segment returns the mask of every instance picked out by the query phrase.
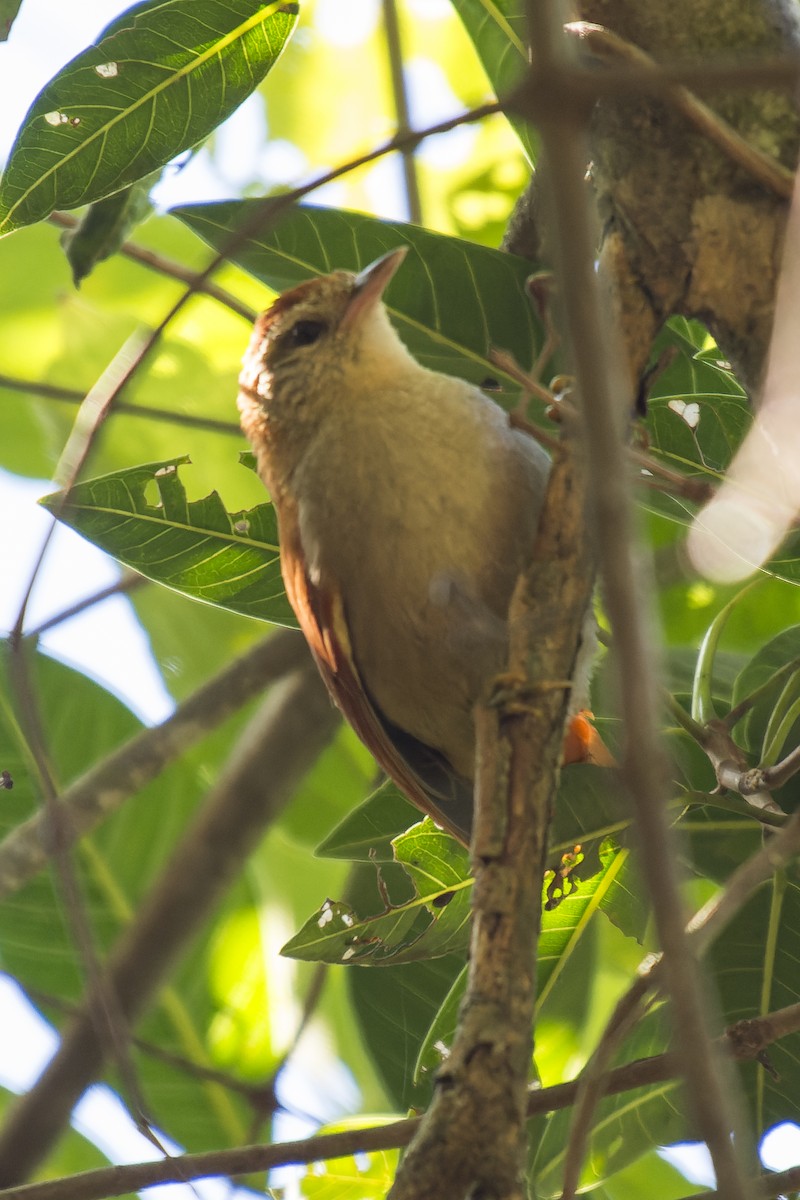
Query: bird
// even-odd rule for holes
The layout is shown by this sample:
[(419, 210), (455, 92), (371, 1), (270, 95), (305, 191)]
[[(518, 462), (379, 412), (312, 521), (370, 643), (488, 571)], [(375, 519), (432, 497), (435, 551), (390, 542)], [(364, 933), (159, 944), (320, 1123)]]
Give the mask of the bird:
[[(507, 668), (508, 608), (516, 579), (530, 562), (550, 466), (548, 453), (527, 433), (510, 425), (507, 413), (480, 389), (457, 377), (425, 368), (411, 354), (392, 325), (382, 296), (408, 251), (400, 245), (357, 273), (340, 269), (306, 281), (281, 294), (256, 320), (240, 373), (238, 401), (242, 427), (254, 450), (257, 469), (277, 513), (282, 574), (288, 598), (333, 700), (379, 764), (411, 802), (466, 846), (472, 829), (475, 758), (474, 708), (492, 680)], [(587, 614), (569, 707), (574, 719), (586, 707), (594, 648), (592, 613)], [(596, 736), (593, 727), (572, 725), (570, 757), (592, 759)]]

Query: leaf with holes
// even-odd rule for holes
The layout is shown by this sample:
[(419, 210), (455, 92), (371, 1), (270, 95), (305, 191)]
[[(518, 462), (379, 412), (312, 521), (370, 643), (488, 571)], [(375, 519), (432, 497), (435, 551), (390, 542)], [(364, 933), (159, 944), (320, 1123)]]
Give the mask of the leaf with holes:
[[(523, 286), (533, 267), (529, 261), (457, 238), (440, 235), (407, 223), (378, 220), (355, 212), (303, 205), (290, 210), (266, 208), (263, 201), (248, 200), (187, 206), (170, 210), (216, 250), (228, 250), (231, 260), (278, 292), (336, 268), (359, 270), (401, 243), (409, 247), (407, 258), (386, 289), (385, 300), (405, 345), (425, 367), (460, 376), (479, 385), (489, 378), (502, 381), (506, 377), (490, 360), (489, 351), (494, 347), (510, 351), (522, 366), (531, 366), (543, 336)], [(232, 246), (231, 239), (238, 232), (240, 241)]]
[(396, 905), (387, 902), (384, 912), (363, 918), (346, 903), (327, 901), (283, 948), (282, 954), (308, 961), (378, 966), (417, 961), (464, 950), (467, 944), (471, 888), (467, 852), (427, 818), (394, 841), (395, 857), (414, 885), (415, 891), (411, 899)]
[(276, 520), (273, 506), (267, 502), (245, 512), (228, 513), (216, 491), (200, 500), (189, 501), (178, 471), (189, 461), (185, 457), (123, 470), (78, 484), (67, 493), (54, 493), (40, 502), (66, 524), (134, 570), (185, 595), (253, 617), (287, 625), (296, 624), (283, 588), (280, 572)]
[[(548, 908), (548, 880), (543, 888), (543, 908), (537, 958), (537, 1009), (545, 1003), (575, 948), (585, 934), (589, 921), (594, 914), (613, 905), (614, 892), (629, 888), (630, 852), (607, 842), (602, 853), (600, 870), (590, 878), (582, 878), (555, 908)], [(456, 979), (438, 1011), (421, 1047), (415, 1070), (415, 1078), (433, 1073), (441, 1063), (443, 1053), (452, 1045), (459, 1009), (466, 987), (467, 972), (466, 966)]]
[(96, 43), (68, 63), (40, 93), (27, 114), (11, 152), (0, 187), (0, 235), (47, 217), (56, 208), (70, 208), (106, 197), (143, 178), (202, 141), (250, 95), (277, 60), (296, 23), (298, 5), (248, 0), (148, 0), (118, 17)]

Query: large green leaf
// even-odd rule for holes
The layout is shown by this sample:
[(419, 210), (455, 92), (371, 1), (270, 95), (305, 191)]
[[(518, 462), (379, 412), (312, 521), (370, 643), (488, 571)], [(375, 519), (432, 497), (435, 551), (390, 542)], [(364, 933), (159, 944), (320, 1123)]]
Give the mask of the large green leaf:
[[(719, 994), (725, 1024), (757, 1017), (796, 1003), (798, 990), (797, 964), (800, 959), (800, 873), (795, 863), (786, 873), (777, 876), (758, 892), (714, 944), (709, 957)], [(749, 1104), (753, 1131), (757, 1140), (772, 1127), (784, 1121), (797, 1119), (797, 1098), (800, 1093), (800, 1033), (793, 1033), (770, 1046), (766, 1054), (772, 1071), (756, 1061), (741, 1064), (740, 1074)]]
[(276, 61), (295, 24), (298, 5), (250, 0), (148, 0), (119, 17), (96, 43), (72, 60), (41, 92), (30, 109), (15, 142), (0, 187), (0, 235), (42, 219), (58, 207), (69, 208), (105, 197), (144, 177), (207, 137), (255, 88)]
[(194, 598), (250, 616), (291, 625), (295, 622), (281, 583), (275, 513), (269, 502), (247, 511), (229, 514), (217, 493), (189, 502), (178, 471), (187, 461), (186, 457), (120, 471), (76, 485), (67, 495), (59, 493), (44, 498), (42, 504), (85, 537), (143, 575)]
[(477, 384), (502, 375), (488, 357), (492, 346), (512, 352), (523, 366), (531, 365), (542, 335), (522, 285), (533, 269), (528, 261), (460, 239), (445, 236), (402, 222), (384, 221), (355, 212), (303, 205), (280, 214), (276, 222), (262, 201), (250, 200), (187, 206), (170, 210), (217, 250), (226, 252), (230, 259), (278, 292), (338, 267), (358, 271), (380, 255), (405, 243), (410, 253), (386, 290), (385, 299), (402, 337), (416, 358), (429, 368), (461, 376)]
[[(800, 625), (791, 625), (762, 646), (737, 676), (731, 703), (737, 705), (758, 691), (758, 697), (747, 714), (734, 730), (735, 738), (761, 765), (772, 765), (800, 742), (800, 716), (797, 709), (800, 696)], [(797, 804), (797, 788), (790, 784), (789, 793)], [(798, 666), (787, 676), (785, 669), (795, 662)]]
[[(719, 484), (752, 422), (752, 413), (748, 398), (714, 345), (697, 347), (697, 327), (681, 320), (673, 320), (660, 336), (656, 345), (657, 351), (669, 348), (674, 356), (669, 366), (657, 380), (649, 400), (646, 427), (650, 453), (673, 471), (714, 487)], [(647, 508), (683, 526), (688, 526), (697, 510), (697, 505), (681, 497), (654, 490), (642, 494)], [(764, 569), (765, 573), (794, 582), (800, 579), (800, 534), (792, 533)]]
[(395, 1105), (399, 1108), (424, 1107), (430, 1099), (434, 1083), (432, 1075), (415, 1077), (412, 1069), (424, 1037), (463, 963), (463, 955), (451, 955), (440, 958), (385, 967), (378, 971), (354, 970), (346, 972), (348, 989), (362, 1037)]

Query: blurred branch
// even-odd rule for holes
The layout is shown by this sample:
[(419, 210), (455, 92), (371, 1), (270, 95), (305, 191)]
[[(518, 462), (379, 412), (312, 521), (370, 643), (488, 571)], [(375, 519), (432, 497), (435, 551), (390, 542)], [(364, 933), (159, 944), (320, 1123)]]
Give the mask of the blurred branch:
[[(766, 1200), (796, 1192), (800, 1187), (800, 1167), (793, 1167), (786, 1171), (766, 1174), (753, 1181), (751, 1185), (753, 1189), (752, 1196), (754, 1200)], [(728, 1200), (723, 1190), (715, 1190), (698, 1193), (687, 1196), (685, 1200)]]
[[(161, 1184), (217, 1176), (233, 1176), (265, 1171), (282, 1165), (305, 1164), (359, 1153), (407, 1147), (422, 1121), (418, 1116), (383, 1125), (320, 1135), (298, 1141), (206, 1152), (158, 1161), (100, 1168), (64, 1178), (12, 1187), (2, 1192), (3, 1200), (99, 1200)], [(738, 1061), (752, 1061), (771, 1043), (800, 1029), (800, 1005), (794, 1005), (749, 1022), (736, 1022), (718, 1042)], [(604, 1094), (614, 1094), (677, 1077), (677, 1069), (673, 1054), (664, 1054), (622, 1065), (604, 1078)], [(530, 1092), (527, 1107), (528, 1116), (564, 1109), (574, 1102), (578, 1085), (572, 1082)], [(794, 1177), (791, 1173), (764, 1177), (753, 1185), (757, 1188), (781, 1180), (784, 1186), (774, 1191), (758, 1190), (757, 1196), (778, 1195)], [(701, 1193), (703, 1200), (712, 1200), (718, 1193)], [(752, 1025), (754, 1029), (751, 1036), (739, 1027)]]
[[(115, 412), (137, 417), (172, 423), (177, 425), (241, 437), (241, 428), (237, 422), (228, 422), (180, 413), (170, 410), (130, 403), (120, 400), (115, 404)], [(41, 396), (46, 399), (77, 405), (81, 404), (85, 397), (85, 391), (68, 388), (43, 382), (24, 380), (0, 373), (0, 387), (25, 394)]]
[(96, 591), (55, 614), (33, 629), (24, 631), (26, 639), (35, 639), (50, 630), (112, 597), (127, 594), (150, 582), (146, 577), (126, 568), (116, 582)]
[[(57, 810), (63, 814), (61, 836), (69, 846), (159, 774), (167, 766), (266, 687), (308, 660), (308, 652), (300, 634), (284, 629), (270, 635), (216, 675), (179, 706), (173, 714), (158, 726), (145, 729), (88, 771), (57, 797)], [(47, 812), (36, 814), (10, 832), (0, 843), (0, 899), (10, 896), (48, 864), (53, 838)]]
[[(126, 242), (115, 252), (121, 255), (166, 276), (191, 285), (197, 273), (181, 264), (131, 242)], [(195, 290), (207, 295), (252, 325), (257, 313), (231, 293), (211, 281), (207, 281)], [(55, 211), (48, 218), (48, 222), (59, 228), (72, 231), (79, 225), (80, 219), (65, 212)]]
[[(637, 565), (630, 482), (623, 431), (632, 402), (620, 347), (610, 332), (608, 315), (601, 306), (595, 269), (596, 241), (583, 179), (589, 155), (576, 101), (565, 78), (569, 55), (556, 6), (528, 0), (526, 11), (536, 59), (524, 114), (539, 127), (552, 191), (551, 215), (563, 296), (586, 433), (591, 502), (606, 605), (614, 637), (620, 699), (626, 742), (622, 771), (634, 807), (643, 875), (651, 893), (656, 927), (663, 954), (665, 984), (672, 1003), (674, 1026), (680, 1030), (678, 1054), (697, 1122), (697, 1131), (709, 1147), (717, 1179), (731, 1200), (748, 1200), (739, 1139), (730, 1137), (741, 1125), (735, 1089), (723, 1077), (709, 1038), (705, 991), (685, 935), (673, 832), (668, 822), (665, 782), (669, 778), (659, 732), (658, 669), (644, 583)], [(578, 1125), (566, 1153), (563, 1187), (564, 1200), (575, 1195), (584, 1154), (586, 1128)]]
[[(339, 719), (311, 660), (274, 687), (247, 727), (201, 809), (145, 897), (136, 916), (112, 952), (103, 982), (115, 995), (122, 1020), (132, 1026), (156, 997), (159, 986), (213, 911), (249, 855), (295, 791), (297, 785), (335, 731)], [(102, 1069), (105, 1055), (93, 1021), (93, 998), (90, 994), (65, 1032), (56, 1053), (33, 1088), (12, 1106), (0, 1135), (0, 1188), (23, 1179), (44, 1159), (67, 1124), (74, 1104)]]
[[(403, 135), (408, 133), (411, 127), (407, 88), (405, 82), (401, 35), (396, 0), (382, 0), (383, 17), (388, 51), (389, 63), (398, 134)], [(414, 150), (412, 146), (401, 148), (401, 155), (409, 219), (414, 224), (422, 224), (422, 209)]]
[[(800, 812), (796, 812), (781, 831), (766, 840), (757, 852), (737, 868), (722, 890), (696, 913), (686, 927), (687, 937), (695, 954), (700, 958), (754, 893), (776, 871), (780, 871), (800, 853)], [(641, 965), (635, 981), (617, 1003), (578, 1082), (579, 1090), (575, 1100), (574, 1125), (584, 1136), (588, 1129), (591, 1112), (605, 1091), (608, 1066), (615, 1052), (628, 1032), (639, 1019), (645, 998), (650, 991), (661, 986), (664, 967), (663, 955), (649, 956)]]
[[(26, 741), (37, 774), (44, 803), (42, 816), (47, 833), (54, 876), (64, 905), (68, 928), (88, 994), (87, 1010), (99, 1043), (117, 1066), (130, 1100), (131, 1113), (139, 1132), (159, 1150), (164, 1150), (147, 1117), (139, 1083), (130, 1058), (126, 1023), (116, 995), (103, 975), (82, 891), (69, 850), (71, 843), (65, 820), (65, 810), (58, 804), (58, 788), (50, 759), (50, 750), (32, 675), (30, 647), (23, 642), (23, 629), (28, 605), (35, 583), (46, 557), (56, 525), (56, 509), (35, 561), (9, 639), (9, 676), (20, 729)], [(81, 404), (53, 476), (68, 491), (77, 480), (92, 451), (96, 437), (113, 406), (117, 380), (124, 372), (131, 355), (135, 358), (140, 335), (134, 334), (126, 340)]]

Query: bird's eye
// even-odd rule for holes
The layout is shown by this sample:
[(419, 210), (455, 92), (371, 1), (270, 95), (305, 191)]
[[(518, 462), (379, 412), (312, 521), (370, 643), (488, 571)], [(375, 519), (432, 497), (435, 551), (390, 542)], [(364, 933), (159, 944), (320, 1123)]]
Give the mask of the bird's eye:
[(303, 319), (296, 322), (292, 327), (289, 334), (292, 344), (296, 346), (305, 346), (315, 344), (326, 330), (327, 326), (323, 321), (308, 319)]

